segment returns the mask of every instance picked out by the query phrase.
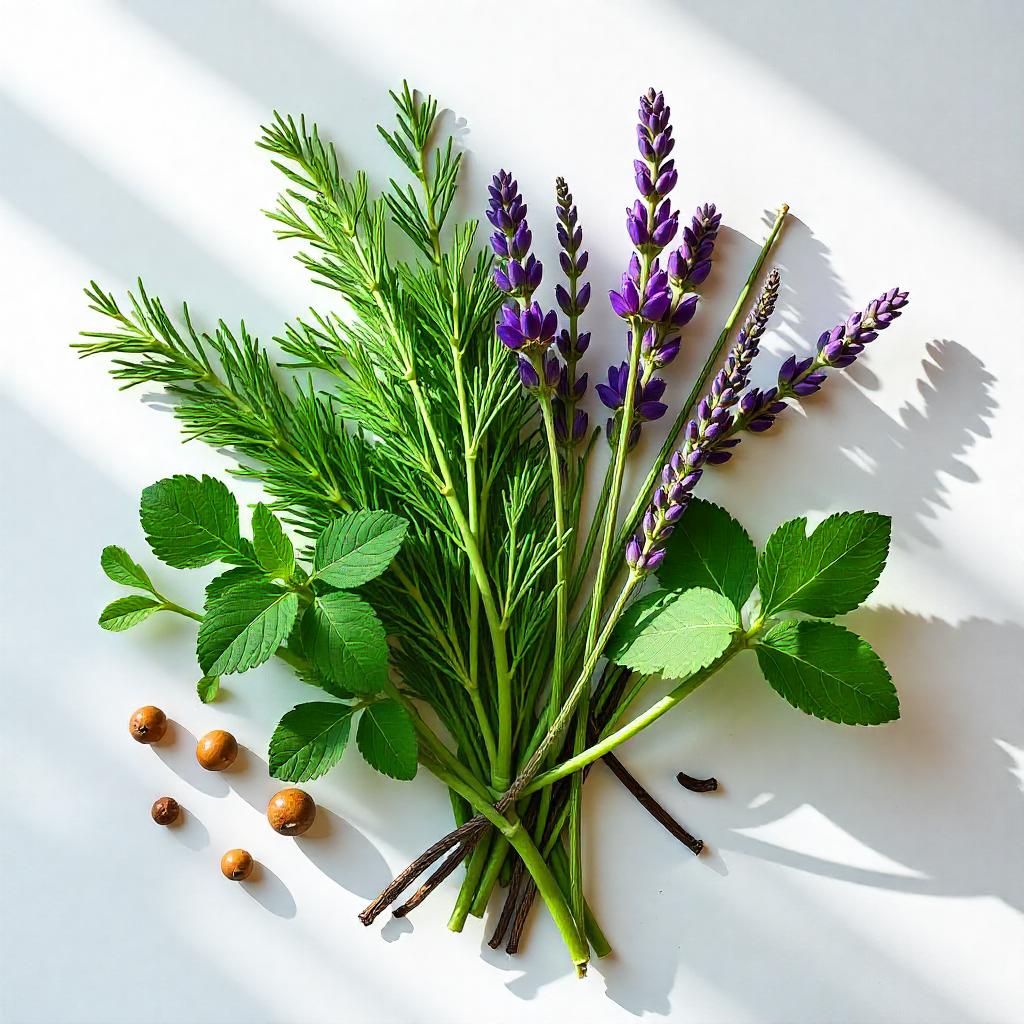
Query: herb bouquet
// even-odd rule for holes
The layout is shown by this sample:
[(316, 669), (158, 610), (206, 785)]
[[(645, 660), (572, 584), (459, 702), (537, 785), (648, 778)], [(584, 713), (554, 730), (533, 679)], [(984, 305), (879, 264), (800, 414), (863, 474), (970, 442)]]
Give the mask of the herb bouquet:
[[(666, 416), (667, 372), (697, 316), (700, 290), (709, 275), (721, 214), (705, 204), (684, 224), (669, 197), (678, 182), (669, 106), (651, 89), (640, 99), (635, 200), (625, 214), (633, 256), (610, 301), (622, 324), (626, 356), (595, 389), (608, 421), (590, 428), (585, 314), (592, 297), (578, 211), (565, 180), (555, 182), (555, 212), (561, 279), (554, 289), (557, 311), (541, 304), (542, 271), (516, 180), (502, 170), (489, 187), (490, 245), (481, 246), (476, 221), (447, 225), (462, 160), (451, 139), (435, 144), (436, 102), (405, 87), (396, 99), (397, 126), (378, 129), (409, 177), (373, 199), (365, 174), (342, 177), (334, 148), (304, 122), (278, 116), (259, 141), (289, 182), (271, 216), (280, 237), (304, 244), (297, 257), (317, 281), (339, 294), (344, 312), (312, 312), (275, 338), (295, 376), (282, 383), (266, 350), (243, 327), (199, 331), (186, 308), (179, 323), (140, 284), (127, 309), (94, 284), (86, 293), (108, 325), (77, 346), (84, 355), (113, 354), (113, 375), (126, 387), (157, 382), (172, 395), (184, 432), (235, 454), (237, 475), (259, 481), (270, 499), (253, 510), (251, 540), (241, 534), (238, 505), (223, 482), (174, 476), (145, 489), (140, 519), (155, 556), (173, 567), (228, 566), (209, 586), (201, 614), (159, 593), (146, 571), (119, 547), (105, 549), (102, 566), (113, 580), (139, 591), (108, 606), (100, 625), (122, 630), (163, 609), (197, 619), (200, 699), (213, 700), (222, 679), (278, 656), (322, 694), (284, 714), (268, 745), (271, 775), (294, 783), (315, 779), (339, 761), (350, 737), (373, 768), (402, 780), (424, 765), (450, 790), (456, 827), (410, 864), (360, 916), (367, 925), (431, 868), (425, 882), (393, 912), (404, 916), (464, 864), (450, 927), (483, 913), (496, 886), (507, 890), (490, 944), (516, 952), (537, 892), (553, 917), (579, 973), (610, 948), (585, 900), (581, 856), (581, 790), (590, 765), (602, 758), (660, 822), (698, 854), (701, 847), (626, 771), (611, 753), (748, 649), (771, 687), (800, 710), (837, 722), (872, 725), (898, 717), (898, 700), (886, 669), (864, 640), (828, 619), (855, 608), (872, 591), (887, 556), (889, 519), (862, 512), (834, 515), (808, 535), (803, 518), (781, 525), (758, 556), (745, 531), (724, 509), (692, 496), (704, 473), (728, 461), (745, 436), (765, 433), (792, 402), (806, 400), (899, 316), (908, 296), (894, 287), (821, 335), (814, 356), (786, 359), (764, 391), (748, 381), (779, 292), (780, 274), (761, 270), (787, 214), (782, 206), (732, 311), (635, 495), (625, 493), (626, 469), (641, 432)], [(389, 243), (396, 229), (419, 253), (413, 261), (395, 259)], [(645, 702), (646, 688), (657, 677), (677, 680), (663, 698)]]

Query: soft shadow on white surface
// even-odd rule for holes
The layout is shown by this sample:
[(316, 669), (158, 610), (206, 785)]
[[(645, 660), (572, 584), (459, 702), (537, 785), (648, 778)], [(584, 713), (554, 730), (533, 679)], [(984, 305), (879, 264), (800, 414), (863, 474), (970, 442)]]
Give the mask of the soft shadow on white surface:
[[(976, 619), (950, 623), (880, 607), (849, 619), (886, 658), (903, 698), (903, 720), (881, 730), (845, 730), (807, 719), (775, 698), (748, 663), (723, 674), (622, 759), (710, 848), (699, 862), (668, 837), (601, 771), (588, 786), (588, 853), (596, 910), (621, 954), (591, 967), (611, 1000), (628, 1013), (688, 1017), (687, 993), (672, 995), (680, 975), (729, 993), (741, 1019), (806, 1020), (811, 1007), (839, 1009), (844, 1020), (879, 1020), (879, 1006), (913, 1007), (920, 1020), (968, 1020), (971, 1009), (899, 957), (897, 940), (848, 920), (836, 904), (835, 887), (822, 886), (811, 906), (796, 873), (856, 888), (964, 900), (993, 898), (1018, 911), (1024, 904), (1020, 873), (1008, 855), (1019, 835), (1020, 789), (1003, 743), (1024, 746), (1018, 660), (1024, 637), (1019, 626)], [(905, 550), (938, 544), (932, 522), (947, 505), (950, 482), (978, 483), (967, 457), (988, 436), (995, 408), (993, 369), (958, 341), (921, 338), (909, 317), (898, 324), (899, 344), (921, 353), (915, 400), (892, 417), (871, 401), (878, 382), (870, 356), (808, 403), (809, 421), (788, 413), (769, 436), (744, 442), (736, 461), (711, 481), (715, 497), (742, 493), (759, 529), (808, 509), (876, 507), (893, 515), (895, 542)], [(203, 322), (222, 312), (274, 328), (284, 319), (274, 296), (239, 279), (231, 267), (15, 104), (0, 97), (0, 128), (14, 151), (35, 154), (5, 168), (2, 198), (100, 272), (128, 278), (141, 271), (170, 299), (201, 289)], [(136, 497), (103, 484), (103, 468), (84, 461), (50, 432), (44, 409), (4, 408), (3, 429), (22, 449), (5, 469), (10, 494), (2, 515), (18, 528), (13, 576), (32, 580), (40, 570), (31, 552), (46, 549), (62, 582), (53, 609), (72, 639), (42, 666), (18, 662), (22, 691), (10, 722), (21, 744), (35, 721), (38, 693), (59, 678), (66, 707), (81, 713), (90, 700), (63, 671), (91, 652), (132, 640), (99, 634), (92, 620), (111, 590), (95, 566), (99, 548), (133, 528)], [(353, 97), (380, 91), (353, 64), (267, 3), (161, 4), (149, 0), (120, 7), (267, 107), (315, 113), (333, 137), (349, 132)], [(30, 821), (11, 878), (12, 890), (40, 884), (29, 860), (51, 857), (54, 837), (72, 849), (68, 873), (47, 882), (83, 913), (61, 933), (93, 970), (88, 1005), (108, 1010), (127, 962), (167, 954), (191, 986), (227, 991), (240, 1020), (268, 1018), (267, 1001), (214, 959), (193, 955), (187, 931), (167, 944), (158, 929), (126, 939), (138, 909), (114, 896), (113, 929), (97, 944), (88, 923), (111, 911), (94, 890), (115, 887), (116, 842), (105, 849), (84, 825), (66, 840), (56, 827)], [(819, 332), (871, 296), (846, 294), (813, 228), (793, 218), (776, 256), (785, 273), (780, 336), (770, 339), (759, 381), (793, 344), (809, 349)], [(289, 843), (325, 877), (317, 883), (368, 898), (389, 879), (388, 864), (365, 833), (323, 806), (312, 834)], [(245, 749), (246, 768), (212, 776), (194, 763), (195, 737), (176, 724), (173, 744), (152, 751), (186, 784), (218, 800), (234, 790), (261, 816), (276, 786), (259, 755)], [(490, 923), (469, 922), (481, 935), (481, 957), (501, 970), (509, 992), (529, 1000), (567, 974), (549, 919), (536, 913), (519, 961), (485, 947)], [(88, 772), (92, 814), (116, 816), (111, 793), (121, 786), (107, 736), (82, 733), (53, 760), (58, 772)], [(787, 847), (784, 824), (808, 807), (900, 871)], [(777, 64), (863, 127), (885, 103), (870, 91), (840, 96), (829, 74), (823, 88), (816, 67), (838, 63), (832, 46), (801, 67), (804, 50)], [(243, 890), (278, 930), (303, 920), (281, 865), (278, 874), (264, 864)], [(759, 243), (725, 228), (708, 300), (726, 303)], [(935, 172), (940, 182), (983, 211), (986, 190), (998, 187), (1003, 169), (950, 160)], [(162, 652), (191, 643), (191, 623), (153, 623), (135, 649), (158, 665)], [(190, 885), (210, 833), (186, 806), (185, 827), (171, 833), (194, 853), (181, 885)], [(898, 156), (926, 163), (927, 150), (905, 141), (935, 129), (943, 104), (928, 102), (925, 127), (890, 133)], [(29, 604), (12, 609), (10, 633), (28, 646), (48, 643), (40, 618)], [(42, 910), (21, 935), (45, 963), (60, 922)], [(685, 794), (673, 781), (678, 770), (719, 775), (724, 791), (714, 798)], [(378, 935), (404, 949), (425, 935), (412, 921), (389, 919)], [(738, 28), (737, 41), (756, 51), (768, 9)], [(595, 290), (615, 277), (614, 254), (594, 254)], [(36, 504), (39, 486), (75, 505), (74, 517)], [(778, 867), (751, 888), (742, 869), (752, 859)], [(784, 456), (797, 458), (790, 487), (774, 487)], [(170, 935), (177, 911), (166, 899), (153, 912)], [(40, 970), (40, 1009), (54, 1020), (61, 1007), (44, 988)], [(679, 381), (699, 359), (692, 351), (672, 370)], [(354, 975), (347, 984), (367, 987), (387, 975), (386, 964), (374, 978)], [(950, 565), (968, 588), (985, 585), (965, 568)], [(122, 874), (137, 884), (140, 868), (125, 857)], [(281, 274), (300, 274), (281, 247)], [(876, 43), (893, 59), (896, 32)], [(179, 995), (181, 1015), (194, 1019), (194, 1006)], [(383, 67), (382, 83), (394, 85), (394, 68)], [(983, 120), (974, 141), (991, 143)], [(125, 691), (125, 713), (141, 698)], [(591, 374), (612, 350), (601, 348)], [(710, 317), (694, 337), (708, 337)], [(710, 25), (721, 15), (701, 9)]]
[[(965, 6), (952, 0), (867, 0), (856, 5), (824, 3), (771, 5), (752, 0), (720, 4), (696, 3), (691, 0), (658, 0), (667, 19), (690, 20), (719, 34), (722, 38), (840, 118), (868, 146), (879, 145), (1018, 241), (1024, 228), (1024, 208), (1016, 178), (1024, 161), (1024, 135), (1007, 129), (1007, 106), (999, 100), (1019, 97), (1019, 43), (1024, 34), (1024, 8), (1019, 3), (987, 0)], [(835, 156), (856, 159), (856, 145)], [(936, 54), (945, 54), (939, 71)]]

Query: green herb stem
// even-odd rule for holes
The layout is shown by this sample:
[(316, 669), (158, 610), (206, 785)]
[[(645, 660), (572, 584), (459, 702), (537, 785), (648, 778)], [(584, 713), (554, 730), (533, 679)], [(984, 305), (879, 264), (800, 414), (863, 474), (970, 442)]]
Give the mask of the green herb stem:
[(678, 704), (727, 663), (738, 653), (748, 646), (747, 638), (741, 634), (722, 654), (707, 666), (683, 680), (663, 698), (625, 725), (552, 769), (535, 777), (522, 791), (524, 795), (535, 792), (581, 770), (640, 732)]

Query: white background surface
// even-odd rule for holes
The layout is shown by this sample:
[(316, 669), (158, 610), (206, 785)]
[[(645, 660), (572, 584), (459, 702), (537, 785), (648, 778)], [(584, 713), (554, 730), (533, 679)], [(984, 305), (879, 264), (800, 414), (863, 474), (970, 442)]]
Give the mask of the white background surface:
[[(676, 1021), (1014, 1021), (1024, 1007), (1022, 630), (1020, 357), (1022, 8), (1016, 3), (449, 4), (116, 2), (6, 3), (0, 18), (0, 225), (3, 307), (4, 649), (1, 1008), (5, 1021), (603, 1021), (666, 1017)], [(325, 293), (308, 284), (263, 217), (281, 182), (253, 141), (272, 108), (312, 115), (340, 145), (346, 167), (366, 166), (378, 184), (395, 169), (373, 126), (391, 117), (386, 91), (405, 77), (439, 96), (468, 156), (463, 214), (483, 206), (485, 176), (502, 164), (517, 172), (550, 264), (551, 179), (564, 173), (579, 202), (597, 295), (613, 284), (628, 253), (621, 210), (630, 198), (636, 94), (654, 81), (674, 108), (683, 208), (713, 199), (726, 214), (711, 287), (671, 379), (677, 401), (741, 283), (764, 230), (762, 210), (788, 200), (795, 215), (776, 254), (786, 285), (761, 372), (894, 282), (912, 289), (910, 310), (853, 371), (708, 481), (703, 493), (726, 501), (760, 542), (782, 518), (864, 507), (893, 514), (893, 556), (869, 608), (848, 617), (888, 661), (904, 701), (901, 723), (870, 731), (827, 725), (793, 712), (741, 661), (622, 752), (625, 762), (711, 846), (699, 862), (680, 849), (600, 770), (586, 790), (589, 892), (617, 953), (576, 982), (549, 921), (539, 914), (520, 959), (490, 952), (478, 922), (457, 937), (444, 930), (454, 884), (405, 922), (363, 929), (354, 915), (399, 868), (449, 826), (446, 794), (427, 774), (404, 786), (374, 776), (355, 756), (311, 789), (325, 810), (314, 837), (287, 842), (268, 831), (262, 810), (273, 789), (260, 756), (277, 716), (309, 693), (274, 664), (232, 682), (214, 707), (197, 703), (190, 623), (153, 621), (126, 635), (102, 634), (94, 617), (116, 593), (96, 565), (103, 544), (121, 542), (152, 567), (135, 516), (140, 488), (171, 472), (223, 472), (226, 460), (198, 444), (182, 449), (170, 416), (114, 390), (99, 359), (79, 366), (66, 346), (90, 320), (79, 289), (92, 276), (120, 295), (137, 273), (172, 306), (186, 297), (201, 322), (245, 319), (264, 338)], [(225, 726), (249, 749), (237, 771), (213, 777), (194, 766), (193, 736)], [(176, 720), (174, 742), (149, 750), (130, 742), (124, 725), (131, 709), (152, 701)], [(622, 342), (602, 300), (593, 302), (592, 381)], [(241, 844), (264, 865), (258, 883), (229, 885), (216, 868), (221, 851)], [(150, 801), (167, 792), (188, 808), (185, 828), (161, 831), (147, 819)], [(157, 580), (195, 604), (208, 574), (156, 570)], [(716, 797), (687, 795), (672, 780), (677, 769), (721, 778)]]

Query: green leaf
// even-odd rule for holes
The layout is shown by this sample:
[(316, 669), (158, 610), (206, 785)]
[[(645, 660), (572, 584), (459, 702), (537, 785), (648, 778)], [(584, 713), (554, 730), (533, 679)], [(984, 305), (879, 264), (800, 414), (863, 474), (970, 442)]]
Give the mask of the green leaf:
[(853, 512), (833, 515), (824, 520), (808, 538), (805, 518), (794, 519), (780, 526), (768, 540), (758, 566), (758, 581), (764, 614), (768, 616), (784, 610), (801, 611), (811, 615), (829, 617), (853, 610), (873, 591), (886, 560), (890, 537), (891, 518), (875, 513)]
[(361, 511), (344, 515), (331, 522), (320, 535), (315, 546), (313, 576), (332, 586), (344, 589), (358, 586), (378, 576), (388, 565), (400, 548), (408, 526), (407, 521), (396, 515), (381, 511)]
[(695, 588), (684, 592), (655, 593), (634, 603), (624, 613), (609, 642), (606, 653), (611, 661), (644, 673), (660, 673), (682, 679), (707, 666), (728, 648), (739, 625), (738, 614), (730, 599), (707, 588)]
[(248, 581), (224, 590), (209, 603), (198, 633), (197, 652), (200, 666), (206, 675), (221, 675), (246, 671), (268, 660), (287, 639), (297, 613), (298, 599), (296, 594), (265, 581)]
[(207, 704), (212, 703), (216, 698), (219, 692), (220, 684), (219, 676), (213, 675), (211, 676), (204, 676), (197, 682), (197, 693), (202, 703)]
[(250, 557), (240, 538), (238, 505), (234, 497), (221, 481), (205, 475), (200, 479), (190, 476), (179, 475), (153, 483), (142, 492), (140, 514), (141, 522), (149, 543), (157, 557), (176, 568), (198, 568), (217, 560), (246, 561)]
[(758, 661), (765, 678), (778, 693), (797, 708), (817, 717), (846, 724), (869, 725), (891, 721), (900, 717), (898, 696), (885, 666), (866, 641), (854, 633), (834, 623), (805, 620), (787, 620), (776, 625), (765, 635), (756, 649)]
[(105, 608), (99, 618), (99, 624), (103, 629), (111, 631), (123, 631), (129, 629), (145, 620), (153, 613), (163, 607), (161, 603), (151, 598), (141, 595), (131, 595), (114, 601)]
[(314, 666), (327, 677), (347, 690), (361, 694), (371, 694), (381, 691), (387, 678), (387, 646), (384, 628), (371, 607), (355, 595), (343, 592), (333, 592), (317, 596), (304, 615), (302, 622), (302, 644)]
[(295, 556), (292, 542), (285, 533), (280, 521), (266, 505), (260, 503), (255, 506), (252, 518), (253, 544), (256, 557), (263, 569), (273, 577), (288, 580), (295, 569)]
[(103, 549), (101, 556), (101, 566), (106, 575), (114, 582), (127, 587), (143, 589), (155, 594), (154, 587), (148, 575), (141, 565), (135, 563), (126, 550), (116, 545), (109, 545)]
[(319, 778), (340, 760), (349, 738), (353, 708), (344, 704), (333, 702), (309, 702), (297, 706), (282, 717), (270, 740), (268, 761), (271, 776), (278, 779), (300, 783)]
[(417, 774), (417, 740), (412, 719), (403, 707), (392, 699), (369, 705), (361, 715), (356, 737), (357, 745), (364, 758), (375, 770), (393, 779), (410, 780)]
[(657, 573), (659, 581), (665, 589), (681, 591), (696, 587), (704, 587), (722, 594), (730, 599), (737, 609), (741, 608), (753, 590), (757, 576), (757, 552), (745, 529), (722, 507), (702, 499), (693, 499), (677, 524), (668, 542), (665, 560)]
[(205, 604), (206, 608), (224, 592), (244, 582), (259, 581), (265, 580), (265, 573), (259, 568), (247, 566), (239, 566), (228, 570), (212, 579), (207, 585), (205, 591)]

